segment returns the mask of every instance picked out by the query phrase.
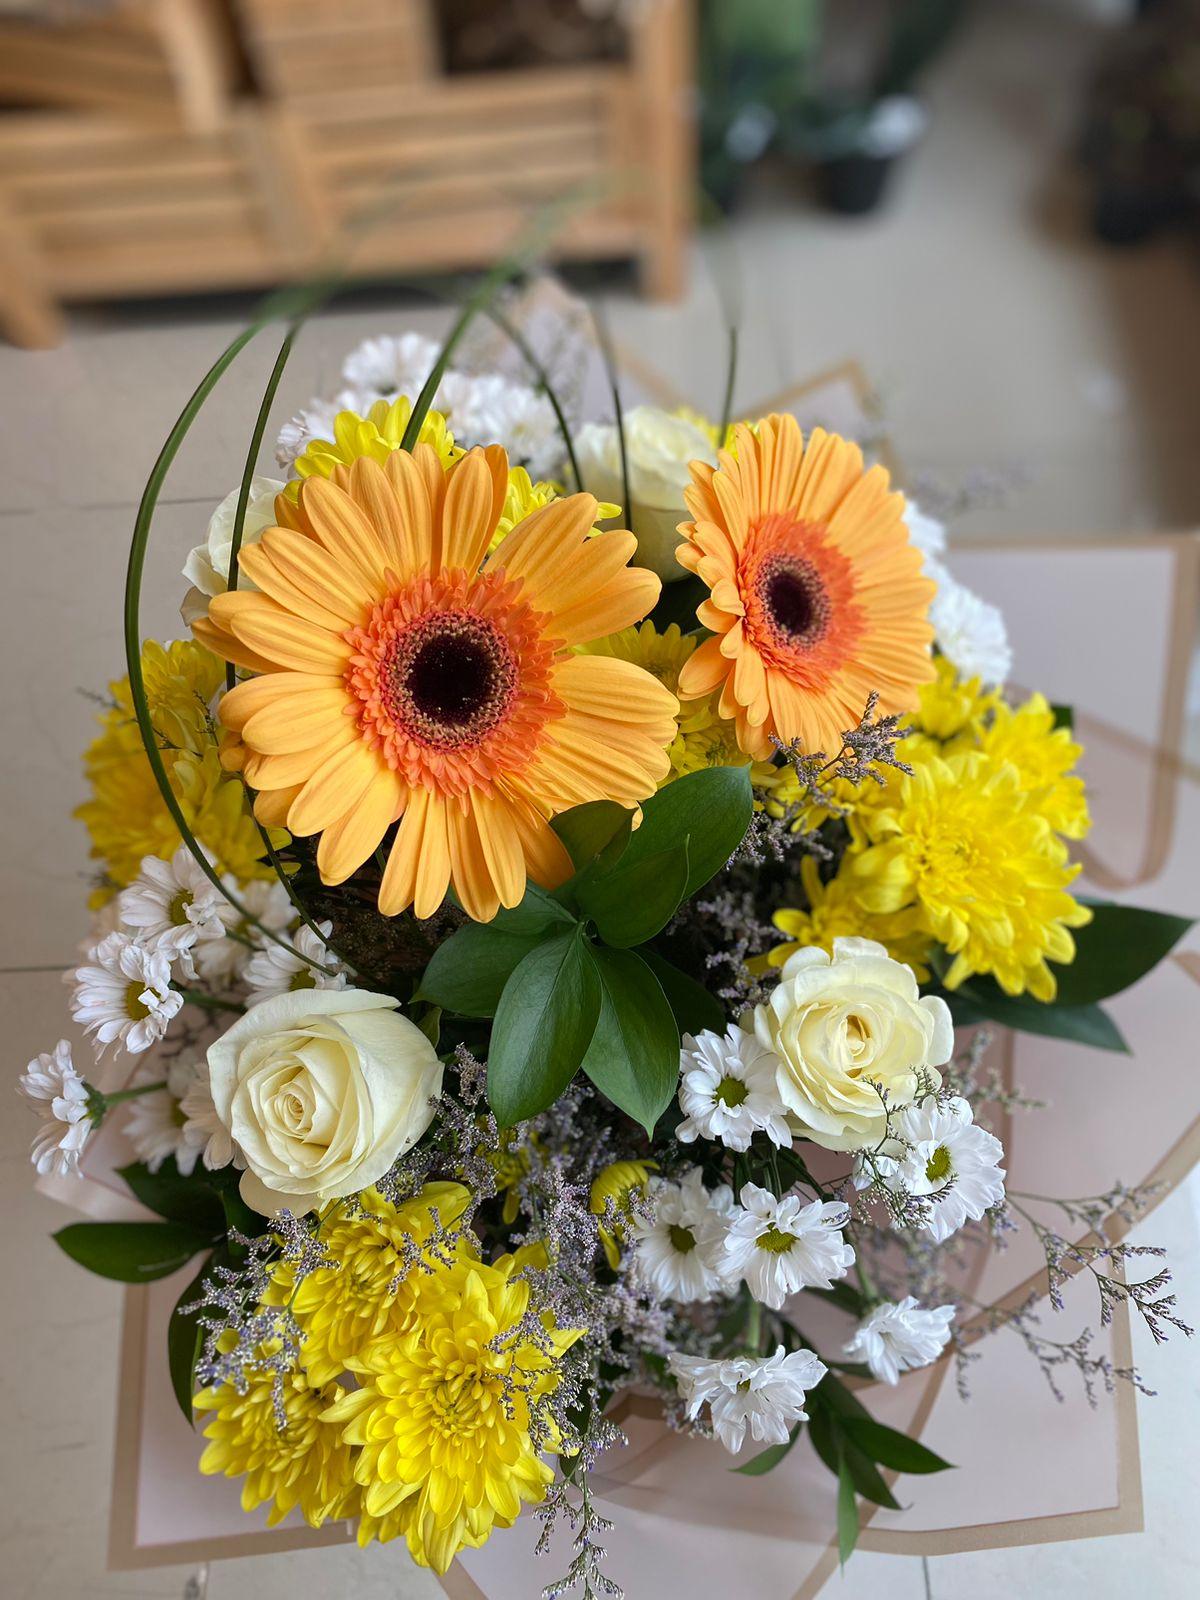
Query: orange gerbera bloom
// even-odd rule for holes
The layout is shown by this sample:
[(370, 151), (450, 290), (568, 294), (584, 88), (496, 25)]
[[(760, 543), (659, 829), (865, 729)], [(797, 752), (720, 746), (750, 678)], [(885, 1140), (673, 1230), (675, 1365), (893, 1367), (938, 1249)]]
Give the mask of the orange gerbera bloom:
[(933, 676), (927, 608), (935, 591), (902, 519), (904, 499), (889, 489), (888, 473), (878, 465), (865, 472), (859, 446), (817, 428), (806, 446), (794, 416), (771, 415), (756, 427), (736, 426), (733, 449), (720, 451), (718, 468), (694, 461), (684, 500), (696, 521), (682, 525), (678, 561), (708, 584), (711, 594), (697, 609), (698, 620), (714, 632), (685, 663), (678, 682), (681, 698), (692, 699), (721, 689), (720, 713), (735, 721), (742, 750), (758, 759), (770, 754), (772, 733), (786, 743), (799, 739), (809, 751), (840, 749), (842, 732), (858, 723), (871, 690), (878, 691), (881, 715), (917, 709), (919, 686)]
[(256, 815), (301, 835), (321, 834), (316, 860), (324, 882), (344, 882), (373, 852), (400, 818), (381, 881), (380, 911), (431, 916), (451, 884), (471, 917), (484, 922), (521, 899), (528, 876), (549, 887), (571, 875), (571, 861), (547, 822), (559, 810), (604, 797), (631, 807), (651, 794), (667, 771), (678, 702), (647, 671), (609, 657), (576, 655), (571, 648), (643, 618), (660, 592), (657, 577), (627, 564), (637, 545), (629, 531), (592, 534), (597, 502), (586, 493), (555, 500), (520, 523), (485, 561), (509, 485), (507, 457), (501, 448), (474, 449), (446, 470), (428, 445), (393, 452), (382, 465), (366, 457), (304, 482), (295, 507), (280, 497), (276, 511), (289, 526), (269, 529), (239, 559), (256, 589), (217, 596), (196, 635), (225, 658), (256, 673), (224, 696), (219, 716), (240, 741), (246, 779), (258, 792)]

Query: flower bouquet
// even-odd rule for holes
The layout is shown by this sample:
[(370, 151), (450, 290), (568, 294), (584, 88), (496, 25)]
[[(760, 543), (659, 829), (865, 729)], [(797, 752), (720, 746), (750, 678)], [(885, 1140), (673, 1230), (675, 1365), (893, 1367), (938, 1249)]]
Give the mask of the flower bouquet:
[[(1178, 1321), (1165, 1270), (1127, 1282), (1128, 1247), (1101, 1220), (1142, 1200), (1122, 1186), (1064, 1211), (1098, 1230), (1075, 1244), (1006, 1184), (998, 1124), (1022, 1098), (984, 1059), (994, 1026), (1125, 1048), (1102, 1003), (1161, 961), (1190, 925), (1183, 918), (1076, 897), (1070, 849), (1090, 828), (1069, 708), (1010, 696), (1003, 619), (947, 571), (943, 535), (852, 442), (777, 413), (733, 424), (640, 407), (608, 425), (576, 419), (528, 343), (529, 384), (449, 365), (463, 318), (442, 350), (413, 335), (369, 341), (346, 360), (344, 392), (301, 411), (279, 439), (285, 481), (255, 475), (277, 364), (241, 479), (186, 562), (188, 640), (142, 641), (137, 600), (155, 499), (180, 438), (236, 350), (215, 365), (164, 448), (137, 521), (127, 591), (128, 676), (114, 684), (86, 763), (92, 795), (80, 810), (98, 862), (92, 939), (70, 981), (72, 1014), (96, 1049), (84, 1071), (66, 1041), (29, 1064), (20, 1086), (42, 1118), (32, 1154), (39, 1173), (71, 1176), (100, 1124), (118, 1127), (137, 1157), (118, 1176), (154, 1220), (73, 1222), (55, 1238), (85, 1268), (138, 1284), (190, 1268), (161, 1352), (184, 1415), (206, 1435), (201, 1472), (240, 1478), (245, 1512), (355, 1525), (359, 1542), (404, 1540), (414, 1561), (439, 1571), (525, 1514), (571, 1543), (549, 1595), (613, 1593), (591, 1481), (631, 1393), (757, 1478), (805, 1438), (837, 1482), (836, 1540), (844, 1561), (858, 1538), (860, 1501), (895, 1508), (894, 1474), (942, 1471), (936, 1450), (872, 1416), (863, 1388), (959, 1354), (973, 1309), (962, 1257), (1033, 1229), (1055, 1290), (1083, 1268), (1096, 1280), (1103, 1319), (1125, 1302), (1161, 1337)], [(1139, 1380), (1087, 1348), (1048, 1355), (1020, 1304), (1002, 1313), (1051, 1376), (1068, 1363), (1092, 1386)]]

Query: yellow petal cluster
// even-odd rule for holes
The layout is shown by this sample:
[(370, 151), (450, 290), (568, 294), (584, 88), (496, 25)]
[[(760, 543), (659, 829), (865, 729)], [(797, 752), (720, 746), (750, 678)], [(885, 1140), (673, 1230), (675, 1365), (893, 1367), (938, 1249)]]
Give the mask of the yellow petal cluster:
[[(885, 942), (891, 954), (925, 977), (936, 944), (953, 958), (942, 980), (952, 989), (976, 974), (992, 975), (1006, 992), (1053, 1000), (1057, 983), (1048, 962), (1069, 963), (1076, 952), (1070, 930), (1088, 923), (1091, 915), (1068, 891), (1079, 869), (1070, 862), (1065, 840), (1083, 838), (1091, 824), (1083, 780), (1072, 770), (1083, 751), (1040, 694), (1014, 708), (977, 679), (963, 680), (939, 657), (934, 681), (925, 685), (899, 755), (915, 769), (912, 777), (889, 771), (882, 785), (838, 786), (836, 799), (847, 807), (850, 843), (836, 876), (823, 883), (817, 863), (806, 859), (800, 871), (806, 905), (777, 912), (775, 925), (790, 938), (767, 955), (769, 965), (780, 965), (794, 949), (812, 944), (828, 949), (838, 936), (867, 936)], [(798, 825), (815, 826), (823, 817), (815, 803), (803, 811)]]
[(533, 1312), (529, 1271), (546, 1270), (546, 1250), (536, 1243), (489, 1265), (480, 1260), (465, 1234), (452, 1236), (469, 1198), (463, 1185), (435, 1181), (408, 1201), (393, 1203), (372, 1189), (321, 1219), (320, 1241), (330, 1264), (295, 1282), (290, 1267), (279, 1267), (265, 1305), (289, 1308), (302, 1332), (300, 1366), (283, 1380), (284, 1429), (277, 1427), (271, 1372), (252, 1374), (245, 1394), (228, 1383), (200, 1391), (194, 1405), (210, 1413), (202, 1471), (244, 1477), (242, 1504), (247, 1511), (269, 1502), (272, 1525), (296, 1507), (314, 1527), (329, 1518), (359, 1517), (359, 1543), (404, 1537), (415, 1560), (442, 1573), (460, 1548), (482, 1544), (494, 1527), (509, 1527), (524, 1505), (540, 1502), (554, 1474), (542, 1457), (557, 1450), (559, 1437), (545, 1403), (560, 1381), (559, 1360), (583, 1330), (559, 1330), (550, 1312)]
[[(209, 705), (224, 681), (224, 665), (206, 649), (191, 640), (164, 644), (149, 639), (143, 647), (141, 661), (150, 713), (171, 786), (196, 837), (210, 852), (219, 868), (241, 881), (275, 877), (271, 866), (263, 863), (262, 840), (246, 805), (242, 784), (222, 768)], [(141, 741), (127, 676), (108, 685), (112, 704), (99, 717), (101, 732), (85, 752), (84, 767), (91, 796), (73, 813), (89, 830), (92, 857), (103, 864), (104, 881), (91, 898), (96, 908), (136, 877), (143, 856), (169, 857), (179, 845), (179, 833), (163, 801)], [(287, 834), (277, 829), (272, 838), (277, 845), (286, 842)]]
[(542, 1333), (533, 1340), (522, 1325), (530, 1306), (530, 1287), (515, 1257), (505, 1257), (492, 1266), (466, 1258), (419, 1278), (410, 1331), (375, 1340), (350, 1367), (360, 1387), (337, 1398), (321, 1416), (357, 1451), (354, 1468), (366, 1517), (360, 1538), (404, 1536), (415, 1561), (443, 1573), (460, 1549), (480, 1546), (496, 1527), (509, 1527), (526, 1504), (540, 1503), (553, 1476), (532, 1436), (543, 1432), (542, 1451), (554, 1451), (558, 1440), (542, 1403), (559, 1381), (558, 1360), (579, 1335), (579, 1330), (559, 1330), (548, 1312), (540, 1317)]
[[(350, 410), (341, 411), (334, 420), (332, 440), (320, 439), (311, 441), (294, 463), (295, 476), (283, 493), (293, 505), (298, 501), (301, 482), (310, 477), (329, 478), (337, 466), (349, 466), (357, 459), (368, 457), (383, 465), (389, 455), (399, 448), (412, 413), (412, 400), (405, 395), (390, 401), (382, 399), (375, 402), (364, 416)], [(448, 467), (463, 454), (441, 413), (429, 409), (420, 427), (416, 441), (432, 446), (443, 467)]]
[(244, 1395), (230, 1383), (203, 1389), (194, 1398), (195, 1409), (214, 1413), (204, 1432), (208, 1442), (200, 1460), (200, 1471), (206, 1475), (245, 1476), (240, 1504), (247, 1513), (269, 1503), (268, 1526), (274, 1526), (296, 1508), (313, 1528), (351, 1514), (356, 1509), (358, 1497), (352, 1475), (351, 1449), (339, 1428), (324, 1419), (324, 1414), (344, 1393), (336, 1383), (315, 1389), (301, 1373), (285, 1376), (280, 1397), (286, 1425), (279, 1429), (272, 1375), (266, 1367), (253, 1376)]

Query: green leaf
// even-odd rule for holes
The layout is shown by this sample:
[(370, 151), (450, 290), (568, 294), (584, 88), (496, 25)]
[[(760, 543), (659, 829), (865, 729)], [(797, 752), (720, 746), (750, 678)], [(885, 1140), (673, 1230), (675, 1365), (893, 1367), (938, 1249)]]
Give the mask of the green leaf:
[(82, 1266), (101, 1276), (129, 1283), (143, 1283), (168, 1276), (182, 1267), (196, 1254), (212, 1246), (213, 1236), (175, 1222), (95, 1223), (73, 1223), (52, 1235), (66, 1254)]
[(872, 1503), (890, 1509), (901, 1509), (900, 1505), (891, 1492), (875, 1465), (864, 1452), (854, 1444), (844, 1423), (835, 1424), (843, 1465), (848, 1469), (857, 1492)]
[(436, 1005), (430, 1005), (419, 1018), (414, 1018), (416, 1025), (436, 1050), (440, 1039), (442, 1008)]
[(854, 1445), (872, 1460), (892, 1470), (916, 1474), (927, 1474), (953, 1469), (951, 1465), (918, 1441), (870, 1418), (848, 1417), (843, 1420), (842, 1427)]
[(207, 1173), (187, 1178), (180, 1175), (173, 1156), (168, 1157), (156, 1173), (151, 1173), (144, 1164), (136, 1163), (118, 1169), (118, 1174), (124, 1179), (134, 1196), (147, 1208), (166, 1220), (187, 1225), (208, 1233), (220, 1230), (223, 1220), (221, 1201), (207, 1181)]
[(681, 1033), (698, 1034), (706, 1029), (719, 1033), (725, 1030), (727, 1019), (721, 1002), (702, 985), (664, 959), (653, 949), (643, 949), (638, 952), (654, 973), (672, 1009)]
[(194, 1428), (194, 1411), (192, 1400), (195, 1387), (195, 1366), (203, 1341), (203, 1329), (196, 1319), (201, 1285), (212, 1266), (215, 1256), (210, 1256), (181, 1294), (172, 1312), (167, 1331), (168, 1363), (172, 1386), (179, 1407), (189, 1425)]
[(1010, 997), (988, 981), (974, 978), (970, 984), (944, 994), (956, 1026), (966, 1026), (982, 1022), (992, 1021), (1016, 1030), (1042, 1036), (1063, 1038), (1099, 1049), (1129, 1053), (1129, 1047), (1114, 1022), (1098, 1005), (1076, 1006), (1049, 1005), (1024, 997)]
[(567, 849), (577, 870), (581, 870), (594, 860), (600, 859), (602, 865), (612, 865), (626, 846), (634, 813), (612, 801), (602, 800), (583, 804), (560, 813), (551, 819), (551, 827)]
[(580, 910), (593, 920), (599, 933), (608, 945), (623, 949), (646, 942), (663, 928), (680, 904), (687, 886), (689, 874), (688, 835), (684, 835), (671, 848), (639, 860), (625, 861), (609, 872), (593, 877), (581, 886), (578, 897)]
[(819, 1410), (815, 1408), (811, 1408), (808, 1429), (809, 1440), (818, 1457), (830, 1472), (836, 1477), (840, 1472), (839, 1435), (835, 1435), (834, 1424), (831, 1414), (826, 1410)]
[(596, 1027), (600, 1006), (600, 987), (596, 968), (588, 950), (582, 927), (578, 926), (548, 938), (522, 959), (505, 986), (495, 1017), (488, 1057), (488, 1098), (501, 1127), (510, 1127), (549, 1107), (568, 1084), (582, 1061)]
[(859, 1535), (859, 1521), (853, 1478), (846, 1462), (842, 1460), (838, 1467), (837, 1525), (839, 1564), (844, 1566), (856, 1547)]
[(1052, 703), (1050, 707), (1053, 715), (1053, 729), (1065, 728), (1069, 731), (1073, 731), (1074, 725), (1074, 708), (1070, 705), (1058, 703)]
[(476, 925), (500, 933), (527, 936), (539, 936), (553, 930), (571, 927), (576, 922), (571, 912), (556, 898), (536, 884), (528, 882), (522, 899), (517, 906), (510, 908), (501, 907), (490, 923)]
[(268, 1231), (269, 1221), (251, 1208), (241, 1199), (239, 1171), (234, 1167), (230, 1166), (208, 1173), (208, 1181), (218, 1194), (223, 1207), (226, 1229), (236, 1229), (248, 1238), (257, 1237)]
[(675, 846), (685, 835), (689, 836), (689, 872), (683, 899), (695, 894), (722, 868), (741, 842), (750, 823), (753, 807), (749, 768), (742, 767), (702, 769), (673, 780), (644, 803), (642, 825), (634, 831), (621, 862), (621, 870)]
[(461, 928), (437, 948), (428, 964), (416, 996), (443, 1010), (465, 1016), (486, 1018), (494, 1016), (506, 983), (521, 961), (542, 942), (548, 930), (520, 934), (498, 930), (491, 924), (471, 923)]
[(652, 1135), (656, 1121), (673, 1096), (679, 1081), (680, 1037), (671, 1009), (653, 972), (636, 954), (627, 950), (596, 948), (588, 952), (597, 973), (600, 991), (599, 1018), (581, 1065), (595, 1087)]
[(832, 1374), (828, 1374), (811, 1394), (817, 1409), (829, 1411), (835, 1418), (856, 1417), (870, 1420), (870, 1414), (849, 1388)]
[(797, 1424), (790, 1432), (788, 1442), (769, 1446), (745, 1463), (729, 1470), (748, 1476), (762, 1476), (774, 1469), (789, 1453), (800, 1434), (801, 1425)]
[(1193, 919), (1148, 909), (1106, 902), (1092, 903), (1093, 917), (1091, 923), (1074, 931), (1076, 958), (1071, 964), (1053, 966), (1059, 989), (1053, 1008), (1090, 1005), (1123, 991), (1155, 967), (1193, 926)]

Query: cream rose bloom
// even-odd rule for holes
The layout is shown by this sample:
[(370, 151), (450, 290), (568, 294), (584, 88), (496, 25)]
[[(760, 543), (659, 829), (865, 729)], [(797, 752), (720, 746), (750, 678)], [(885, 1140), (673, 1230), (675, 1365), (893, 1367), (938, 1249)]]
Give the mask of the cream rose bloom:
[[(679, 541), (678, 524), (689, 516), (682, 496), (690, 480), (689, 463), (698, 459), (715, 466), (717, 455), (710, 438), (694, 423), (653, 406), (638, 406), (623, 417), (632, 503), (629, 524), (639, 539), (634, 563), (652, 569), (666, 582), (687, 576), (674, 557)], [(584, 488), (599, 500), (624, 504), (619, 436), (614, 424), (588, 424), (580, 430), (576, 440), (576, 452)]]
[(893, 1109), (911, 1102), (917, 1089), (917, 1073), (924, 1068), (935, 1089), (942, 1079), (935, 1069), (949, 1060), (954, 1044), (949, 1007), (938, 997), (921, 998), (912, 969), (890, 958), (882, 945), (862, 938), (836, 938), (832, 958), (820, 947), (795, 952), (783, 966), (779, 986), (754, 1012), (755, 1036), (778, 1056), (777, 1087), (793, 1122), (813, 1142), (832, 1150), (855, 1150), (876, 1144), (886, 1132), (886, 1115), (874, 1083), (884, 1086)]
[[(233, 532), (240, 489), (240, 484), (217, 507), (209, 521), (205, 542), (193, 548), (184, 565), (183, 574), (192, 586), (187, 592), (181, 607), (183, 619), (188, 624), (207, 614), (209, 598), (226, 591)], [(257, 542), (265, 529), (275, 525), (274, 500), (286, 486), (282, 481), (255, 475), (251, 480), (242, 540), (243, 547)], [(239, 587), (251, 589), (255, 587), (248, 579), (239, 577)]]
[(281, 994), (251, 1007), (208, 1051), (211, 1094), (216, 1115), (231, 1136), (245, 1166), (240, 1185), (242, 1197), (255, 1211), (268, 1216), (285, 1206), (299, 1213), (370, 1186), (423, 1134), (433, 1118), (432, 1098), (440, 1092), (443, 1068), (431, 1043), (411, 1021), (397, 1013), (397, 1000), (353, 988), (338, 991), (306, 989)]

